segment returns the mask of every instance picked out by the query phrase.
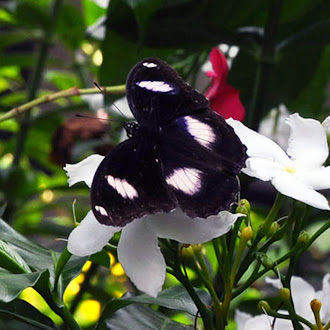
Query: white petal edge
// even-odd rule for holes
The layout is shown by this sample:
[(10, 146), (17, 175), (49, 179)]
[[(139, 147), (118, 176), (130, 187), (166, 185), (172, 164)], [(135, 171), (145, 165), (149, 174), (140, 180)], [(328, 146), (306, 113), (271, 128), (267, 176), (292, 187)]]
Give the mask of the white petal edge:
[(70, 234), (68, 240), (68, 251), (73, 254), (79, 256), (87, 256), (95, 253), (101, 251), (104, 246), (105, 246), (115, 233), (122, 229), (122, 227), (115, 227), (103, 225), (98, 222), (93, 213), (91, 209), (85, 217), (81, 222)]
[(273, 178), (284, 170), (284, 166), (280, 163), (265, 159), (257, 158), (255, 158), (251, 157), (253, 158), (248, 158), (246, 162), (246, 166), (247, 167), (242, 170), (243, 173), (252, 177), (255, 177), (261, 180), (265, 181), (269, 181), (273, 179)]
[(329, 116), (322, 122), (322, 126), (323, 126), (325, 130), (327, 135), (330, 136), (330, 116)]
[(110, 2), (110, 0), (91, 0), (99, 6), (99, 7), (103, 8), (107, 8)]
[(153, 215), (149, 215), (145, 217), (145, 221), (147, 221), (149, 226), (156, 232), (158, 237), (163, 238), (167, 238), (175, 240), (181, 243), (193, 244), (197, 244), (206, 242), (223, 235), (229, 231), (231, 227), (239, 217), (245, 215), (239, 214), (233, 214), (227, 211), (223, 211), (216, 215), (212, 215), (205, 219), (201, 218), (191, 218), (184, 214), (181, 209), (176, 209), (169, 213), (161, 213)]
[(249, 157), (253, 157), (265, 159), (285, 164), (289, 161), (289, 157), (286, 154), (283, 149), (270, 139), (252, 130), (245, 126), (240, 122), (229, 117), (226, 121), (234, 130), (237, 135), (240, 139), (243, 144), (247, 147), (247, 153)]
[(321, 319), (323, 323), (323, 324), (327, 324), (330, 320), (330, 274), (326, 274), (323, 279), (322, 284), (322, 290), (316, 292), (316, 296), (315, 298), (320, 300), (322, 304), (322, 307), (320, 313)]
[(155, 298), (161, 290), (166, 277), (166, 266), (164, 258), (160, 250), (156, 233), (148, 226), (148, 222), (144, 221), (144, 218), (134, 220), (123, 228), (120, 240), (118, 246), (118, 258), (125, 271), (128, 276), (138, 289)]
[(243, 312), (237, 309), (236, 311), (235, 309), (235, 321), (237, 326), (237, 330), (244, 330), (245, 326), (245, 325), (249, 319), (252, 319), (253, 317), (252, 315), (245, 312)]
[(299, 182), (300, 181), (316, 190), (330, 189), (330, 166), (326, 167), (321, 167), (319, 168), (306, 171), (299, 171), (297, 174), (299, 178)]
[(301, 118), (296, 112), (285, 121), (290, 126), (291, 130), (288, 146), (287, 153), (291, 158), (294, 161), (302, 167), (309, 168), (319, 167), (323, 165), (329, 154), (326, 134), (322, 125), (319, 121), (312, 119)]
[(324, 210), (330, 210), (329, 204), (326, 198), (321, 194), (317, 192), (303, 183), (297, 180), (295, 176), (289, 173), (284, 172), (272, 179), (272, 183), (277, 190), (282, 194), (300, 201), (308, 205), (310, 205), (316, 208)]
[(92, 182), (96, 171), (98, 167), (104, 158), (105, 157), (97, 154), (93, 154), (78, 163), (74, 164), (67, 164), (64, 168), (68, 177), (68, 181), (69, 187), (79, 182), (85, 182), (88, 187), (91, 187)]

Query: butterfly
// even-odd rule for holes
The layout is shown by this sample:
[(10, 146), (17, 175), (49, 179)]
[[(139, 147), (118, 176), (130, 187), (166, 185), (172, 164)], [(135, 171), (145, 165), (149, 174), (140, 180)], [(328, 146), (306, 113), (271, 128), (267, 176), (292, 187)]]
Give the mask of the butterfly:
[(94, 176), (91, 188), (91, 201), (93, 213), (100, 223), (113, 226), (124, 226), (128, 223), (147, 214), (166, 212), (179, 208), (188, 216), (205, 218), (222, 210), (228, 210), (235, 201), (240, 188), (237, 175), (245, 165), (246, 156), (246, 148), (223, 118), (209, 108), (209, 101), (200, 93), (185, 82), (174, 69), (158, 58), (146, 58), (137, 63), (131, 70), (127, 79), (126, 86), (128, 103), (136, 121), (123, 124), (129, 138), (120, 144), (103, 159)]

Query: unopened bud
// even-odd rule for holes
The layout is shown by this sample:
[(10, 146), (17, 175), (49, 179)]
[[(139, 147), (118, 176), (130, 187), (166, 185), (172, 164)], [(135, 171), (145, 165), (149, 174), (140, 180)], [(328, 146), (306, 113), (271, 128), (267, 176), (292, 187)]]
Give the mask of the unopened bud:
[(290, 299), (291, 294), (289, 289), (287, 288), (281, 288), (279, 291), (279, 296), (282, 300), (287, 301), (291, 300)]
[(313, 299), (310, 303), (311, 308), (314, 313), (319, 313), (322, 306), (322, 305), (321, 301), (317, 299)]
[(269, 312), (271, 309), (267, 301), (263, 300), (261, 300), (258, 304), (258, 308), (261, 312), (265, 313), (263, 312)]
[(306, 233), (308, 232), (302, 231), (299, 235), (297, 242), (297, 244), (302, 245), (304, 245), (308, 243), (309, 241), (309, 235)]
[(248, 227), (243, 228), (241, 232), (241, 240), (248, 241), (252, 239), (253, 237), (253, 231), (251, 226), (246, 226)]
[(239, 201), (239, 204), (237, 208), (236, 209), (236, 213), (241, 213), (247, 215), (250, 213), (251, 207), (251, 206), (248, 200), (244, 199), (243, 199)]
[(266, 269), (270, 269), (273, 268), (274, 264), (274, 262), (268, 255), (264, 254), (262, 254), (261, 256), (260, 254), (260, 259), (262, 263), (262, 264)]
[(267, 237), (269, 237), (276, 233), (279, 229), (280, 227), (278, 223), (277, 222), (273, 222), (271, 226), (270, 227), (269, 231), (267, 235)]

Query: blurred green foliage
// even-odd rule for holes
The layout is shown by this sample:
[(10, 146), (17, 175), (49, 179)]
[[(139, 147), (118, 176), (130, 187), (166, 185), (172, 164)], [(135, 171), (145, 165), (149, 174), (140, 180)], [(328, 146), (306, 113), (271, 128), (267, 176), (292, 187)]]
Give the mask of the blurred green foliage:
[[(111, 86), (125, 83), (127, 73), (136, 62), (144, 57), (157, 56), (173, 65), (185, 79), (195, 80), (212, 47), (222, 44), (239, 47), (238, 55), (233, 59), (228, 82), (238, 89), (247, 112), (246, 123), (256, 128), (270, 109), (284, 103), (291, 112), (299, 112), (302, 116), (315, 118), (322, 121), (329, 114), (330, 32), (330, 2), (325, 0), (223, 0), (196, 1), (192, 0), (114, 0), (108, 1), (8, 0), (1, 4), (0, 11), (0, 109), (1, 115), (32, 98), (76, 86), (83, 88), (91, 87), (96, 80), (103, 86)], [(0, 253), (14, 267), (0, 268), (0, 321), (7, 323), (8, 328), (28, 323), (32, 328), (53, 329), (57, 327), (52, 320), (19, 297), (22, 290), (31, 286), (46, 296), (54, 289), (55, 269), (65, 244), (54, 238), (66, 238), (73, 227), (72, 204), (75, 198), (75, 214), (79, 222), (89, 209), (88, 189), (81, 184), (68, 190), (64, 171), (50, 156), (56, 142), (55, 133), (64, 122), (75, 113), (87, 113), (95, 117), (95, 110), (87, 100), (77, 97), (64, 99), (32, 109), (29, 114), (0, 123), (0, 205), (6, 205), (0, 224)], [(141, 321), (149, 322), (157, 328), (176, 329), (190, 328), (194, 318), (189, 316), (190, 326), (182, 325), (188, 321), (178, 313), (174, 320), (169, 318), (179, 311), (194, 313), (188, 305), (183, 307), (179, 304), (189, 300), (183, 288), (177, 301), (165, 302), (174, 282), (169, 275), (166, 288), (155, 302), (143, 296), (116, 300), (130, 284), (124, 275), (109, 275), (108, 270), (110, 264), (108, 252), (91, 257), (94, 267), (84, 272), (84, 278), (73, 295), (66, 300), (82, 326), (91, 327), (96, 321), (83, 320), (85, 316), (79, 316), (79, 305), (84, 301), (92, 302), (97, 300), (104, 310), (101, 320), (107, 320), (119, 306), (128, 306), (112, 319), (118, 329), (126, 329), (131, 322), (135, 326)], [(99, 138), (92, 137), (87, 143), (80, 135), (74, 141), (68, 162), (76, 162), (100, 147), (103, 153), (112, 148), (120, 139), (121, 127), (112, 123), (110, 129)], [(79, 273), (86, 259), (72, 257), (61, 275), (57, 294), (61, 297), (72, 279)], [(216, 274), (217, 265), (213, 250), (205, 245), (209, 268)], [(234, 307), (257, 298), (254, 289), (249, 289)], [(139, 305), (129, 305), (133, 302), (162, 306), (152, 309)], [(106, 96), (106, 107), (120, 96)], [(264, 213), (262, 209), (255, 214), (256, 223)], [(47, 248), (43, 248), (24, 237), (28, 236)], [(329, 247), (322, 246), (322, 254), (329, 253)], [(194, 271), (188, 269), (190, 278), (194, 278)], [(110, 116), (118, 118), (118, 113), (110, 112)], [(286, 247), (279, 246), (274, 255)], [(323, 220), (316, 214), (314, 220)], [(12, 229), (7, 223), (18, 230), (20, 234)], [(86, 287), (82, 284), (87, 276)], [(79, 297), (78, 290), (84, 290)]]

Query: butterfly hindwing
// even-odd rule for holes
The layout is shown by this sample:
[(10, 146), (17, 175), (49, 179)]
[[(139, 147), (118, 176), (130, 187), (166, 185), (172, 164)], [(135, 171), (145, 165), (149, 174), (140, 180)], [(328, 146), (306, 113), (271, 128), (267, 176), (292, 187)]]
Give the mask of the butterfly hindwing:
[[(179, 118), (163, 128), (164, 133), (157, 149), (162, 165), (163, 174), (166, 182), (176, 197), (178, 204), (185, 213), (192, 217), (205, 217), (223, 210), (228, 210), (231, 204), (236, 200), (236, 196), (239, 191), (239, 183), (236, 176), (244, 160), (245, 148), (236, 137), (231, 127), (227, 125), (223, 118), (217, 115), (213, 116), (212, 110), (206, 110), (200, 113)], [(233, 156), (231, 151), (226, 151), (222, 149), (231, 150), (237, 154)]]
[(120, 144), (109, 154), (104, 159), (98, 168), (95, 174), (91, 189), (91, 200), (93, 213), (100, 223), (113, 226), (123, 226), (134, 219), (142, 216), (148, 213), (163, 212), (170, 212), (175, 206), (173, 200), (169, 193), (168, 188), (161, 177), (160, 166), (153, 154), (152, 149), (142, 145), (139, 139), (131, 138)]

